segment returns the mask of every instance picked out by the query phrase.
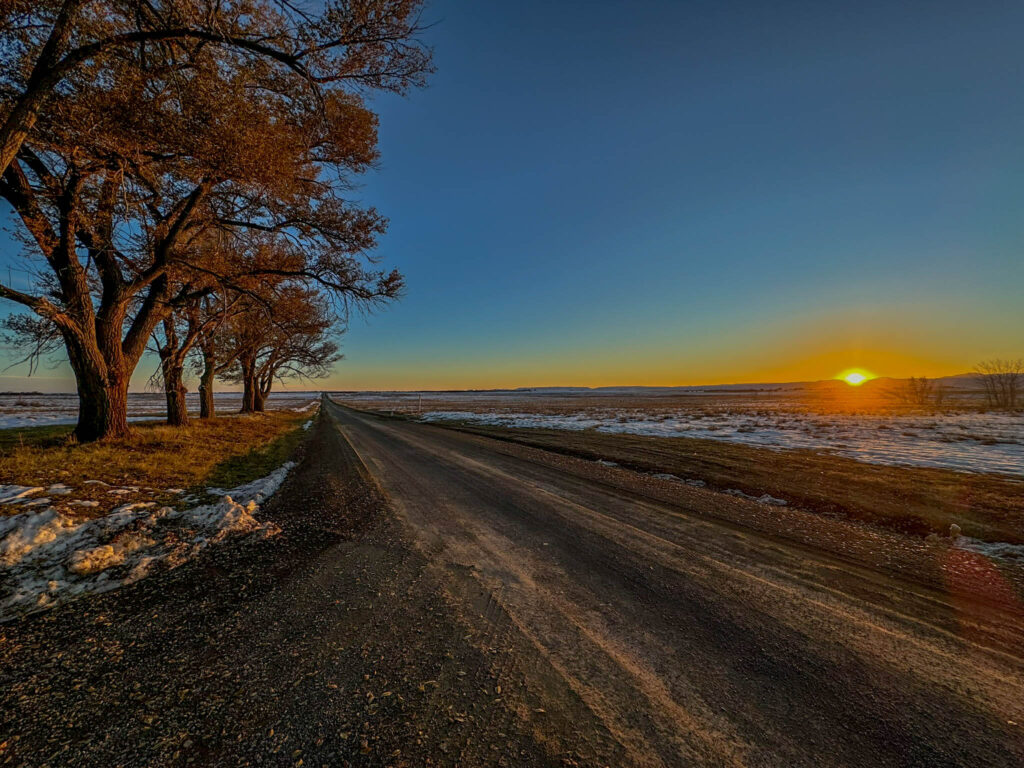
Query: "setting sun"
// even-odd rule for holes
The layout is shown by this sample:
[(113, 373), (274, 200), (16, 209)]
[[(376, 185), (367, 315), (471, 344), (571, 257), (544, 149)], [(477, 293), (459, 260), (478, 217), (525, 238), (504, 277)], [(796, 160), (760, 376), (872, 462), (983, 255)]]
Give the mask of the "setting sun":
[(838, 377), (839, 378), (852, 386), (860, 386), (871, 378), (874, 378), (863, 371), (853, 370), (851, 371), (845, 372)]

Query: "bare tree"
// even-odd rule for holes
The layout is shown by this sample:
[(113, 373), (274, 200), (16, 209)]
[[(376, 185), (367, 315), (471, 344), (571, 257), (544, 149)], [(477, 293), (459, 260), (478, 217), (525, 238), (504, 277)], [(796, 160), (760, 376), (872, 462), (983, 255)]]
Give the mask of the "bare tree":
[(200, 403), (200, 419), (210, 419), (216, 415), (214, 393), (215, 377), (226, 370), (234, 363), (236, 358), (229, 352), (225, 352), (224, 341), (220, 332), (225, 323), (245, 308), (240, 308), (242, 295), (225, 292), (225, 294), (211, 297), (204, 297), (199, 311), (202, 318), (209, 323), (207, 330), (200, 338), (196, 346), (198, 353), (194, 360), (195, 369), (199, 376), (198, 392)]
[(235, 315), (227, 325), (230, 329), (232, 353), (238, 363), (222, 373), (224, 380), (243, 385), (242, 413), (263, 411), (274, 382), (288, 378), (312, 379), (326, 376), (334, 363), (341, 359), (336, 342), (331, 338), (342, 332), (336, 329), (337, 322), (326, 299), (314, 291), (292, 283), (277, 290), (269, 303), (254, 303), (249, 311)]
[(1011, 410), (1015, 410), (1021, 400), (1021, 394), (1024, 389), (1024, 359), (1006, 360), (997, 358), (981, 362), (974, 368), (984, 392), (988, 405), (993, 408)]
[[(382, 216), (341, 199), (353, 175), (376, 161), (376, 118), (343, 83), (399, 90), (422, 76), (421, 68), (389, 67), (410, 28), (396, 16), (396, 36), (373, 56), (359, 45), (332, 48), (332, 61), (352, 76), (329, 81), (337, 87), (311, 97), (306, 80), (294, 84), (249, 59), (225, 55), (222, 47), (199, 44), (170, 52), (155, 41), (84, 59), (66, 76), (73, 79), (33, 107), (32, 129), (19, 139), (17, 152), (0, 179), (0, 193), (23, 223), (24, 243), (40, 268), (35, 285), (27, 291), (0, 284), (0, 297), (22, 304), (59, 334), (76, 378), (81, 405), (75, 435), (82, 441), (127, 435), (127, 384), (153, 332), (175, 313), (215, 289), (208, 284), (196, 288), (196, 274), (230, 286), (251, 275), (316, 282), (343, 300), (362, 304), (393, 299), (402, 288), (399, 274), (371, 269), (368, 253), (386, 226)], [(37, 10), (98, 12), (97, 24), (107, 21), (102, 11), (115, 0), (15, 2), (0, 6), (0, 32), (47, 29), (31, 15)], [(332, 24), (343, 24), (390, 7), (409, 9), (416, 4), (370, 0), (360, 4), (330, 3)], [(31, 64), (35, 42), (16, 40), (0, 47), (0, 71), (13, 78)], [(250, 260), (210, 261), (210, 252), (195, 245), (216, 229)], [(264, 237), (285, 239), (292, 245), (285, 258), (268, 262), (249, 244)], [(18, 87), (0, 78), (0, 109), (18, 110)], [(212, 9), (261, 6), (217, 0)], [(320, 31), (293, 45), (317, 47)], [(137, 4), (145, 9), (189, 5), (169, 2)], [(409, 61), (419, 60), (412, 43)]]
[(894, 394), (896, 398), (905, 404), (920, 408), (936, 408), (941, 406), (945, 396), (945, 389), (934, 380), (923, 377), (911, 377), (903, 382), (895, 389)]
[(204, 295), (194, 299), (180, 307), (164, 318), (153, 334), (156, 350), (160, 358), (159, 379), (164, 389), (167, 402), (167, 424), (175, 426), (186, 426), (189, 422), (186, 400), (187, 389), (184, 383), (184, 374), (186, 362), (193, 350), (213, 334), (231, 309), (231, 305), (223, 301), (215, 302), (216, 297)]

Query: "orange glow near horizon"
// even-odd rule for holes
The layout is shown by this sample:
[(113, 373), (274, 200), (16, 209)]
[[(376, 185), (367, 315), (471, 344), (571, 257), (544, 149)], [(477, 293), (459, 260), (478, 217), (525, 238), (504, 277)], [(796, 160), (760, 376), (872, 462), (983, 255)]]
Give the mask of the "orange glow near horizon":
[[(707, 356), (666, 354), (663, 349), (650, 352), (640, 347), (618, 351), (615, 356), (575, 350), (508, 360), (454, 358), (439, 366), (436, 361), (390, 362), (379, 366), (358, 364), (354, 357), (319, 386), (331, 389), (376, 390), (433, 390), (492, 389), (557, 386), (601, 387), (606, 386), (711, 386), (735, 384), (767, 384), (832, 380), (844, 381), (852, 392), (882, 375), (893, 377), (926, 376), (930, 378), (968, 373), (973, 357), (965, 354), (961, 362), (944, 360), (938, 355), (917, 355), (900, 350), (880, 350), (867, 352), (862, 348), (838, 346), (821, 353), (785, 350), (791, 354), (742, 354), (725, 345)], [(857, 384), (845, 377), (854, 372), (865, 377)], [(864, 360), (856, 367), (850, 366), (851, 358)]]
[[(977, 361), (1016, 347), (1009, 343), (984, 343), (955, 329), (917, 333), (911, 320), (903, 317), (868, 317), (838, 318), (801, 316), (761, 325), (754, 324), (727, 331), (689, 334), (669, 326), (645, 337), (592, 340), (582, 337), (552, 335), (510, 350), (498, 345), (470, 352), (460, 348), (446, 348), (404, 357), (391, 350), (355, 349), (322, 386), (341, 389), (452, 390), (561, 386), (595, 387), (614, 386), (705, 386), (842, 380), (845, 373), (861, 372), (868, 380), (856, 388), (843, 381), (849, 395), (875, 388), (873, 380), (881, 376), (899, 379), (917, 375), (931, 378), (968, 373)], [(901, 329), (895, 340), (894, 329)]]

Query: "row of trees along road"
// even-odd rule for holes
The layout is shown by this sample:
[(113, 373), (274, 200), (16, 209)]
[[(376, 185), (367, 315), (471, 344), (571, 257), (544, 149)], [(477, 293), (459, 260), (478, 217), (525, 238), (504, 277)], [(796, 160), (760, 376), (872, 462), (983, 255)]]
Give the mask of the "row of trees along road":
[(378, 212), (348, 199), (356, 178), (377, 161), (377, 118), (364, 101), (371, 91), (401, 93), (423, 84), (432, 56), (419, 40), (419, 0), (0, 0), (0, 194), (14, 214), (30, 275), (27, 285), (0, 284), (0, 296), (26, 309), (7, 320), (7, 338), (27, 347), (31, 358), (63, 346), (76, 380), (80, 403), (76, 438), (86, 441), (127, 435), (128, 382), (148, 347), (157, 349), (171, 424), (187, 422), (182, 379), (190, 361), (198, 361), (203, 416), (213, 415), (213, 382), (218, 376), (244, 385), (244, 410), (260, 410), (274, 378), (289, 373), (318, 373), (338, 358), (334, 337), (352, 308), (364, 309), (397, 298), (403, 287), (400, 273), (378, 268), (371, 253), (387, 222)]

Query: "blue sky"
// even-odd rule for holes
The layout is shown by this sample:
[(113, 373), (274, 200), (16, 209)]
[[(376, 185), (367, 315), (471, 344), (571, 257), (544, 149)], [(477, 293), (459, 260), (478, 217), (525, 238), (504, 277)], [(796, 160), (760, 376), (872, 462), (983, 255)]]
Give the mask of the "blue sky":
[(345, 343), (346, 356), (326, 385), (347, 388), (446, 388), (540, 385), (661, 384), (825, 378), (856, 365), (883, 375), (938, 374), (966, 371), (981, 357), (1024, 355), (1024, 186), (1024, 6), (1018, 3), (628, 2), (435, 2), (425, 10), (438, 70), (424, 91), (375, 100), (381, 116), (382, 167), (367, 178), (359, 195), (392, 219), (378, 256), (406, 273), (410, 290), (403, 301), (369, 318), (354, 318)]

